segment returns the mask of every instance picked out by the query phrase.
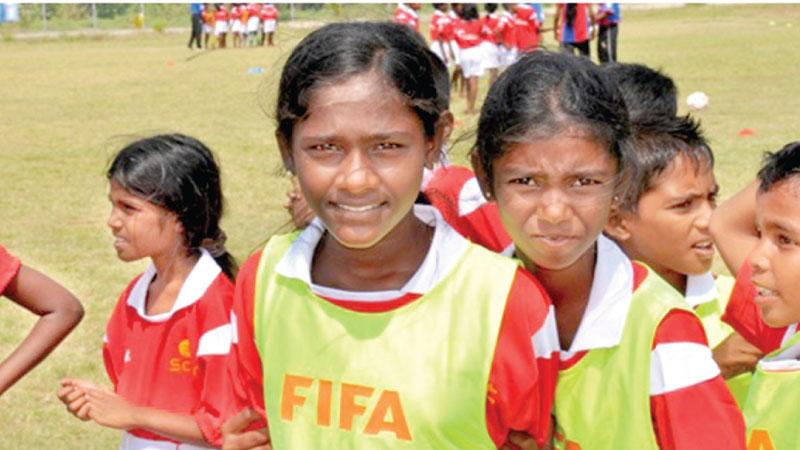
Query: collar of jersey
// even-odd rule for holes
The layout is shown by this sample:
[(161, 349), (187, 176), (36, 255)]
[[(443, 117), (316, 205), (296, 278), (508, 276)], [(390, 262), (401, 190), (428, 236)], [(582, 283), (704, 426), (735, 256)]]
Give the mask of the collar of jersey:
[(146, 306), (147, 292), (150, 283), (157, 273), (155, 266), (151, 263), (135, 284), (128, 295), (127, 304), (135, 309), (141, 318), (153, 322), (162, 322), (167, 320), (177, 311), (193, 304), (200, 299), (222, 270), (206, 249), (200, 249), (201, 255), (181, 288), (177, 298), (170, 311), (154, 315), (146, 315)]
[(569, 351), (561, 353), (561, 359), (566, 360), (574, 356), (577, 352), (600, 348), (609, 348), (617, 346), (621, 339), (633, 294), (633, 268), (630, 260), (614, 242), (600, 234), (597, 243), (597, 254), (593, 282), (587, 306), (575, 337)]
[(719, 296), (719, 292), (716, 286), (714, 277), (710, 271), (700, 275), (694, 276), (688, 274), (685, 295), (685, 301), (693, 308), (701, 304), (716, 300)]
[(348, 291), (312, 284), (310, 274), (314, 251), (324, 233), (324, 224), (316, 217), (307, 228), (302, 231), (276, 266), (276, 272), (283, 276), (298, 279), (309, 285), (315, 293), (327, 298), (354, 301), (384, 301), (398, 298), (407, 294), (415, 294), (424, 295), (443, 278), (460, 258), (467, 247), (468, 242), (446, 223), (436, 209), (427, 205), (414, 205), (414, 213), (418, 219), (435, 228), (430, 248), (423, 262), (412, 277), (399, 291)]

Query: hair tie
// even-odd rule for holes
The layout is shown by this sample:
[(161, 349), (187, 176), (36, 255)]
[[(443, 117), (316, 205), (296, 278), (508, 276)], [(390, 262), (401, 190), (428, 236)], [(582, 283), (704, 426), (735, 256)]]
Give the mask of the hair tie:
[(226, 234), (220, 229), (214, 238), (206, 238), (201, 241), (200, 246), (205, 249), (210, 253), (212, 257), (217, 258), (222, 256), (226, 254), (227, 252), (225, 245), (227, 238)]

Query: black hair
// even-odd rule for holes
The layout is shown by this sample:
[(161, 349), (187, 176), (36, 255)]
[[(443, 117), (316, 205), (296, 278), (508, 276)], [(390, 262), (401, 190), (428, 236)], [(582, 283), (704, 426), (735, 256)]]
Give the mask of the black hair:
[(281, 76), (276, 111), (278, 136), (290, 144), (295, 123), (306, 114), (309, 100), (314, 89), (321, 85), (371, 71), (379, 73), (404, 96), (421, 121), (426, 135), (432, 137), (442, 110), (436, 80), (436, 71), (432, 62), (433, 54), (414, 31), (404, 26), (386, 22), (352, 22), (328, 24), (306, 36), (293, 50), (284, 67)]
[(626, 103), (631, 122), (638, 123), (645, 123), (651, 120), (657, 121), (662, 117), (673, 117), (677, 115), (677, 89), (675, 83), (669, 76), (658, 70), (652, 69), (642, 64), (622, 63), (611, 63), (603, 66), (603, 70), (618, 84)]
[(782, 149), (776, 152), (767, 152), (764, 157), (763, 165), (759, 171), (757, 177), (760, 183), (758, 193), (766, 193), (775, 185), (780, 182), (800, 175), (800, 141), (795, 141), (785, 145)]
[(480, 18), (478, 10), (476, 4), (470, 3), (464, 3), (462, 9), (461, 18), (466, 21), (476, 20)]
[(687, 156), (696, 168), (707, 167), (713, 170), (714, 162), (713, 153), (704, 136), (699, 123), (688, 115), (681, 117), (662, 117), (657, 120), (651, 120), (645, 125), (634, 124), (633, 131), (633, 138), (634, 156), (638, 171), (629, 185), (620, 205), (626, 211), (636, 211), (641, 196), (655, 187), (655, 181), (672, 163), (678, 155)]
[(628, 117), (623, 98), (616, 85), (595, 65), (586, 59), (562, 53), (538, 51), (526, 55), (506, 70), (491, 87), (484, 102), (479, 119), (475, 149), (490, 187), (493, 181), (492, 167), (495, 160), (503, 155), (511, 144), (552, 137), (565, 132), (576, 132), (605, 145), (617, 164), (619, 188), (634, 170)]
[(226, 235), (219, 226), (223, 211), (224, 199), (222, 194), (219, 169), (212, 152), (200, 140), (180, 134), (164, 134), (141, 139), (131, 143), (118, 152), (107, 171), (107, 179), (118, 184), (127, 191), (175, 214), (184, 229), (185, 244), (190, 253), (197, 254), (202, 247), (208, 250), (229, 278), (235, 278), (236, 262), (224, 246)]
[(449, 5), (446, 3), (432, 3), (432, 5), (435, 10), (440, 10), (441, 12), (441, 7), (444, 6)]
[(565, 14), (566, 22), (567, 27), (572, 27), (577, 13), (577, 3), (566, 3), (566, 10)]
[(484, 6), (485, 11), (491, 14), (492, 13), (493, 13), (497, 10), (498, 6), (498, 4), (496, 3), (485, 3)]

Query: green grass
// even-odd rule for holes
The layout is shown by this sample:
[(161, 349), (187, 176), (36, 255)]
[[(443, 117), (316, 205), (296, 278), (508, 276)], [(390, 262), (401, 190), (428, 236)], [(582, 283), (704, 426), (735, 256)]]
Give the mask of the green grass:
[[(119, 38), (31, 41), (0, 39), (0, 118), (0, 241), (25, 262), (57, 278), (83, 300), (87, 314), (82, 324), (49, 359), (0, 399), (0, 448), (108, 449), (117, 445), (118, 433), (72, 419), (55, 397), (58, 378), (69, 375), (105, 382), (100, 348), (105, 322), (121, 289), (146, 263), (122, 264), (116, 259), (105, 223), (108, 212), (107, 189), (103, 174), (109, 158), (130, 136), (175, 130), (198, 137), (215, 150), (221, 162), (228, 209), (224, 224), (232, 252), (241, 259), (288, 221), (280, 206), (289, 182), (280, 175), (280, 163), (273, 136), (272, 111), (279, 69), (293, 46), (309, 31), (281, 26), (275, 48), (237, 49), (199, 53), (186, 50), (187, 36), (153, 35)], [(693, 90), (709, 93), (711, 106), (699, 114), (717, 155), (717, 175), (725, 198), (754, 177), (763, 151), (776, 149), (798, 137), (797, 112), (800, 108), (800, 85), (796, 67), (800, 52), (794, 44), (800, 40), (800, 7), (787, 5), (718, 5), (659, 10), (625, 11), (620, 50), (621, 60), (640, 62), (665, 70), (679, 85), (681, 101)], [(8, 302), (0, 302), (0, 356), (9, 353), (32, 325), (33, 317)], [(455, 132), (454, 160), (463, 163), (476, 118), (464, 117), (465, 102), (455, 94), (452, 110), (463, 123)], [(755, 137), (739, 137), (736, 132), (745, 127), (754, 128)], [(249, 75), (248, 67), (265, 67), (264, 75)], [(348, 8), (346, 17), (358, 16), (354, 8)]]

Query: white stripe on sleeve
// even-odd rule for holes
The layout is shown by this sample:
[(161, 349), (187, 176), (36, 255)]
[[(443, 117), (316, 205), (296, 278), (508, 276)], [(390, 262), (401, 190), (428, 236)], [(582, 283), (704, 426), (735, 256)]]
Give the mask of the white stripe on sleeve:
[(232, 332), (232, 328), (230, 323), (229, 323), (208, 331), (202, 335), (199, 341), (197, 353), (197, 357), (212, 355), (224, 355), (228, 354), (231, 346)]
[(554, 310), (554, 306), (549, 305), (548, 313), (542, 326), (532, 337), (532, 342), (534, 349), (536, 358), (550, 359), (553, 353), (558, 353), (560, 350), (557, 327)]
[(459, 194), (459, 216), (465, 216), (476, 210), (484, 204), (487, 203), (479, 184), (477, 178), (473, 177), (464, 184)]
[(720, 374), (719, 368), (712, 358), (711, 350), (705, 345), (688, 342), (658, 344), (652, 352), (651, 356), (650, 379), (650, 395), (658, 395), (668, 393), (712, 379)]

